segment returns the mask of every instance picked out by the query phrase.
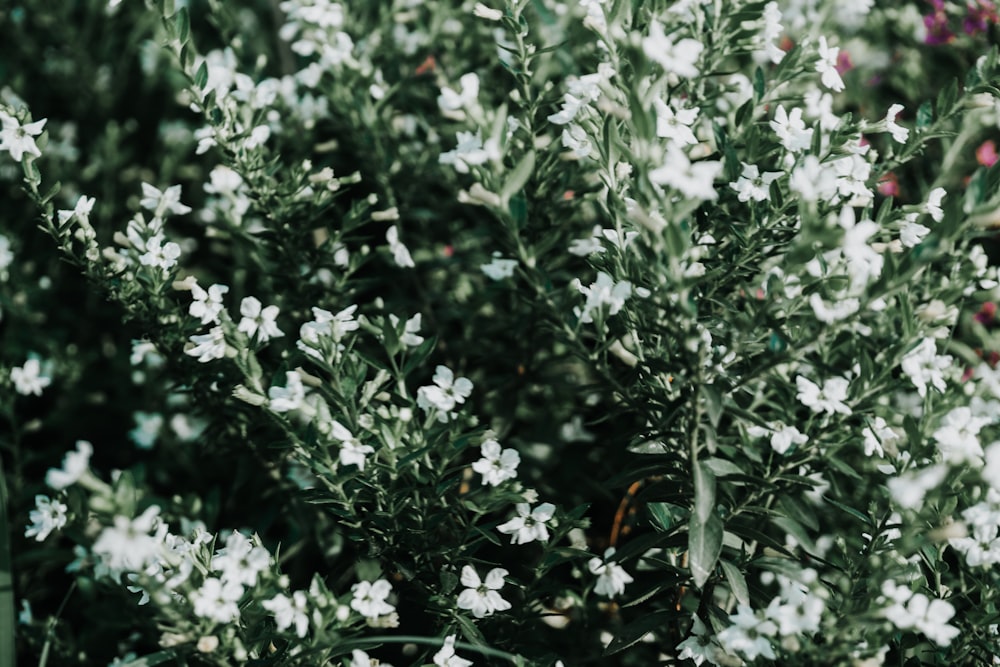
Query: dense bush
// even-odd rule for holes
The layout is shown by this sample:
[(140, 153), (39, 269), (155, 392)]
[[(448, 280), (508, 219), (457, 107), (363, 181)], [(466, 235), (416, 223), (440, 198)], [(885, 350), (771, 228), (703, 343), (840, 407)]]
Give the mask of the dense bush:
[(507, 0), (506, 5), (460, 2), (81, 0), (0, 7), (5, 42), (0, 57), (0, 411), (0, 666), (22, 664), (490, 665), (979, 665), (1000, 662), (1000, 378), (994, 322), (999, 278), (988, 257), (990, 230), (1000, 224), (1000, 59), (993, 2)]

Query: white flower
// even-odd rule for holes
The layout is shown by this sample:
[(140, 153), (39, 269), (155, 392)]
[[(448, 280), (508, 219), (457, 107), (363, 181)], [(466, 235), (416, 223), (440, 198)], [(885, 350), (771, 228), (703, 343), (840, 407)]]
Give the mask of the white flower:
[(473, 9), (473, 14), (477, 17), (492, 21), (500, 21), (503, 17), (503, 11), (492, 9), (488, 7), (481, 2), (477, 2)]
[(473, 388), (472, 382), (466, 378), (462, 377), (455, 379), (453, 371), (442, 365), (438, 365), (433, 378), (434, 385), (418, 388), (417, 401), (418, 406), (428, 413), (432, 410), (438, 410), (438, 419), (442, 422), (447, 422), (453, 410), (470, 396)]
[(806, 156), (797, 167), (793, 170), (789, 179), (789, 189), (807, 202), (828, 201), (833, 201), (839, 197), (839, 179), (833, 165), (821, 163), (817, 157), (811, 154)]
[(433, 660), (434, 664), (438, 667), (470, 667), (474, 663), (456, 655), (454, 647), (456, 635), (449, 635), (444, 641), (442, 648), (434, 655)]
[(914, 593), (908, 589), (896, 586), (893, 581), (885, 581), (882, 587), (882, 592), (893, 604), (882, 610), (882, 614), (901, 630), (914, 629), (923, 633), (940, 646), (947, 646), (960, 632), (958, 628), (946, 624), (955, 614), (954, 608), (947, 600), (937, 599), (930, 599), (922, 593)]
[(902, 475), (888, 479), (886, 483), (893, 501), (901, 508), (906, 509), (918, 510), (922, 505), (927, 491), (935, 488), (943, 482), (949, 471), (948, 465), (939, 464), (914, 471), (910, 471)]
[(457, 135), (458, 144), (454, 150), (443, 153), (439, 156), (439, 163), (453, 165), (458, 173), (469, 173), (470, 167), (483, 164), (492, 158), (499, 158), (499, 150), (491, 138), (484, 147), (480, 131), (474, 133), (459, 131)]
[(722, 649), (714, 640), (704, 623), (698, 616), (694, 614), (693, 618), (692, 635), (675, 647), (679, 652), (677, 656), (679, 660), (691, 659), (699, 667), (707, 660), (712, 664), (718, 664), (716, 658)]
[(594, 589), (596, 594), (611, 598), (622, 594), (626, 585), (634, 580), (623, 568), (611, 559), (615, 552), (615, 548), (609, 548), (605, 553), (603, 559), (595, 557), (588, 562), (588, 568), (591, 573), (597, 575), (597, 579)]
[(415, 265), (408, 249), (403, 243), (399, 241), (399, 233), (396, 225), (391, 225), (387, 231), (386, 236), (390, 251), (397, 266), (404, 268), (413, 268)]
[(161, 431), (164, 421), (162, 414), (142, 411), (135, 411), (132, 416), (136, 425), (128, 434), (131, 440), (135, 443), (138, 448), (147, 450), (152, 449)]
[(951, 356), (937, 354), (936, 341), (932, 338), (925, 338), (901, 360), (901, 368), (917, 388), (920, 397), (925, 397), (928, 383), (943, 393), (946, 388), (943, 371), (951, 367), (953, 360)]
[(955, 464), (980, 462), (984, 455), (978, 436), (981, 429), (990, 423), (989, 419), (973, 416), (969, 407), (958, 407), (951, 410), (943, 417), (939, 426), (932, 435), (945, 462)]
[(801, 375), (796, 377), (796, 384), (798, 389), (797, 398), (802, 404), (810, 408), (815, 412), (824, 412), (828, 414), (840, 413), (846, 415), (851, 415), (851, 410), (843, 401), (847, 399), (849, 382), (846, 378), (838, 377), (829, 378), (824, 382), (822, 388)]
[(211, 567), (213, 571), (221, 572), (221, 578), (226, 581), (234, 581), (251, 588), (255, 586), (259, 575), (270, 567), (272, 560), (270, 552), (260, 544), (258, 538), (251, 539), (239, 532), (234, 530), (227, 536), (224, 548), (218, 550), (211, 559)]
[[(440, 110), (448, 116), (465, 109), (476, 107), (480, 86), (480, 81), (477, 73), (467, 73), (460, 78), (461, 91), (457, 92), (450, 88), (443, 87), (437, 101)], [(458, 114), (459, 120), (465, 116)]]
[(652, 102), (657, 115), (657, 122), (656, 133), (658, 137), (671, 139), (682, 146), (695, 145), (698, 141), (691, 128), (697, 120), (699, 112), (699, 108), (681, 108), (676, 110), (666, 103), (660, 97), (655, 97)]
[(774, 43), (781, 35), (783, 31), (783, 27), (780, 23), (781, 19), (781, 13), (777, 2), (771, 1), (765, 7), (763, 13), (764, 25), (761, 38), (763, 42), (765, 56), (774, 64), (780, 63), (786, 53)]
[(461, 583), (467, 588), (458, 596), (457, 605), (460, 609), (470, 610), (477, 619), (492, 615), (495, 611), (505, 611), (511, 609), (511, 604), (500, 596), (499, 591), (504, 585), (508, 570), (501, 568), (494, 568), (487, 573), (485, 580), (481, 580), (475, 569), (469, 565), (464, 565), (461, 574)]
[(839, 47), (829, 47), (824, 36), (820, 36), (818, 52), (819, 58), (816, 64), (816, 71), (820, 73), (823, 85), (836, 92), (844, 91), (845, 86), (837, 70), (837, 63), (839, 51)]
[(260, 604), (274, 615), (277, 629), (282, 631), (294, 625), (297, 637), (305, 638), (308, 631), (309, 620), (308, 615), (308, 606), (306, 594), (302, 591), (295, 591), (290, 599), (282, 593), (277, 595), (272, 599), (264, 601)]
[(164, 235), (157, 234), (141, 242), (136, 248), (144, 253), (139, 257), (141, 265), (158, 267), (166, 271), (177, 264), (177, 260), (181, 254), (181, 248), (177, 243), (171, 242), (164, 243)]
[(886, 129), (891, 135), (894, 141), (905, 144), (909, 133), (908, 129), (898, 125), (895, 121), (896, 117), (905, 107), (900, 104), (892, 104), (888, 110), (884, 121), (886, 125)]
[(589, 136), (584, 128), (576, 124), (570, 124), (561, 132), (561, 142), (564, 147), (570, 149), (573, 158), (581, 160), (587, 157), (591, 154), (593, 149)]
[(286, 387), (273, 386), (268, 389), (269, 408), (272, 412), (281, 413), (297, 410), (303, 406), (305, 398), (305, 389), (300, 373), (294, 370), (286, 372)]
[(934, 189), (928, 194), (928, 199), (924, 209), (926, 213), (930, 215), (935, 222), (940, 222), (943, 218), (943, 211), (941, 207), (942, 200), (947, 193), (944, 188), (939, 187)]
[(226, 349), (224, 331), (221, 325), (211, 328), (208, 334), (198, 335), (192, 335), (189, 340), (194, 343), (194, 346), (184, 352), (190, 356), (197, 357), (199, 362), (205, 363), (215, 359), (222, 359), (225, 355)]
[(393, 667), (389, 664), (375, 659), (370, 658), (366, 652), (358, 649), (353, 649), (351, 656), (351, 661), (347, 667)]
[(272, 338), (283, 337), (284, 333), (277, 327), (276, 320), (279, 310), (277, 306), (271, 305), (264, 307), (256, 297), (248, 296), (241, 301), (240, 310), (242, 317), (237, 329), (250, 337), (257, 335), (259, 342), (266, 342)]
[(867, 427), (861, 432), (864, 439), (864, 447), (866, 456), (871, 456), (876, 454), (880, 457), (885, 457), (884, 446), (890, 445), (901, 437), (887, 423), (883, 417), (876, 417), (869, 427)]
[(65, 225), (70, 219), (75, 217), (83, 226), (89, 224), (89, 216), (95, 204), (95, 198), (92, 197), (80, 196), (73, 210), (58, 210), (57, 215), (60, 226)]
[(724, 164), (720, 161), (710, 161), (704, 160), (692, 162), (680, 147), (674, 142), (667, 145), (663, 165), (649, 172), (649, 180), (656, 185), (673, 187), (688, 199), (715, 200), (718, 196), (714, 184), (715, 179), (721, 174)]
[(213, 576), (205, 579), (200, 588), (192, 592), (190, 597), (195, 615), (218, 623), (227, 624), (236, 621), (240, 616), (238, 603), (244, 592), (243, 586), (235, 581), (223, 581)]
[(740, 603), (737, 608), (737, 613), (729, 616), (730, 625), (717, 634), (717, 638), (719, 642), (728, 653), (740, 653), (748, 660), (752, 661), (761, 656), (770, 660), (775, 660), (776, 656), (769, 638), (775, 636), (778, 630), (777, 625), (772, 621), (759, 617), (750, 606)]
[(154, 217), (161, 218), (166, 214), (185, 215), (193, 210), (180, 202), (181, 186), (177, 185), (171, 186), (162, 192), (144, 181), (141, 185), (143, 196), (139, 204), (148, 210), (154, 211)]
[(212, 284), (207, 291), (200, 287), (196, 282), (191, 282), (191, 292), (194, 300), (189, 307), (189, 314), (200, 319), (202, 324), (219, 323), (219, 316), (224, 308), (222, 301), (223, 297), (229, 290), (228, 286), (220, 284)]
[(770, 443), (774, 451), (779, 454), (784, 454), (790, 449), (792, 445), (801, 445), (807, 443), (809, 438), (795, 427), (782, 425), (780, 429), (776, 430), (772, 435), (770, 439)]
[(495, 281), (503, 280), (512, 276), (518, 264), (518, 260), (502, 258), (499, 253), (495, 253), (492, 261), (488, 264), (481, 265), (480, 268), (486, 276)]
[(841, 298), (834, 301), (832, 305), (827, 302), (817, 293), (813, 293), (810, 297), (809, 302), (817, 319), (827, 324), (832, 324), (835, 322), (843, 320), (859, 311), (860, 307), (860, 301), (855, 298)]
[(34, 537), (39, 542), (44, 541), (52, 532), (65, 526), (68, 520), (67, 513), (68, 509), (66, 505), (45, 495), (40, 494), (35, 496), (35, 508), (29, 512), (29, 519), (31, 523), (26, 529), (24, 534), (26, 538)]
[(10, 376), (11, 380), (14, 384), (15, 391), (20, 394), (25, 396), (32, 395), (41, 396), (43, 390), (51, 384), (51, 378), (42, 374), (42, 366), (40, 360), (36, 358), (28, 358), (21, 367), (15, 367), (11, 369)]
[(362, 581), (352, 586), (353, 598), (350, 603), (350, 607), (366, 618), (373, 619), (390, 614), (396, 609), (386, 601), (391, 592), (391, 585), (386, 579), (380, 579), (374, 582)]
[[(919, 245), (931, 230), (927, 227), (912, 220), (908, 218), (904, 223), (900, 230), (900, 241), (903, 246), (911, 248)], [(913, 214), (914, 218), (917, 215)]]
[(512, 535), (510, 543), (523, 544), (537, 540), (546, 541), (550, 538), (546, 524), (553, 516), (556, 507), (550, 503), (543, 503), (532, 510), (528, 503), (518, 503), (515, 507), (518, 515), (505, 523), (497, 526), (497, 530), (502, 533)]
[(744, 163), (742, 173), (738, 181), (729, 184), (738, 194), (739, 201), (745, 202), (750, 200), (759, 201), (769, 200), (770, 195), (769, 188), (772, 183), (784, 174), (780, 172), (765, 172), (762, 176), (757, 166)]
[(41, 134), (47, 118), (22, 126), (16, 118), (0, 111), (0, 121), (2, 125), (0, 129), (0, 150), (7, 150), (14, 160), (20, 162), (26, 153), (35, 157), (40, 157), (41, 153), (34, 141), (33, 137)]
[(113, 577), (125, 572), (139, 572), (157, 561), (162, 549), (162, 536), (149, 534), (159, 525), (158, 518), (160, 508), (154, 505), (150, 507), (139, 516), (133, 519), (120, 515), (114, 517), (113, 526), (104, 528), (93, 545), (92, 551), (110, 571)]
[(61, 469), (51, 468), (46, 474), (46, 485), (55, 490), (62, 490), (77, 482), (88, 469), (90, 458), (93, 453), (93, 447), (89, 441), (79, 440), (76, 444), (76, 450), (68, 452), (64, 457)]
[(366, 455), (374, 452), (374, 449), (369, 445), (362, 444), (350, 431), (336, 420), (332, 420), (331, 425), (331, 433), (335, 439), (339, 441), (340, 445), (339, 458), (341, 465), (355, 465), (363, 471), (366, 460)]
[(769, 124), (787, 151), (797, 152), (807, 149), (811, 146), (813, 137), (813, 129), (806, 127), (802, 117), (802, 108), (792, 108), (791, 114), (787, 112), (783, 105), (779, 105), (775, 112), (775, 118)]
[(482, 475), (482, 485), (497, 486), (508, 479), (515, 479), (517, 475), (516, 470), (520, 462), (520, 457), (517, 451), (511, 448), (503, 449), (496, 440), (489, 439), (482, 443), (481, 450), (482, 458), (472, 464), (472, 469)]
[[(424, 342), (424, 338), (418, 334), (421, 327), (422, 313), (417, 313), (407, 320), (404, 325), (403, 332), (398, 339), (405, 345), (412, 347), (420, 345)], [(389, 314), (390, 321), (393, 327), (398, 327), (400, 320), (395, 314)]]
[(700, 42), (690, 38), (682, 39), (675, 44), (672, 39), (664, 34), (663, 27), (658, 21), (653, 21), (650, 25), (650, 34), (642, 40), (643, 51), (647, 57), (656, 62), (667, 72), (685, 78), (692, 78), (698, 76), (699, 71), (696, 65), (705, 46)]
[(586, 303), (583, 308), (575, 307), (574, 312), (580, 319), (580, 323), (593, 323), (593, 312), (601, 312), (605, 306), (609, 306), (607, 315), (612, 316), (618, 313), (632, 294), (632, 284), (628, 281), (619, 281), (615, 283), (609, 274), (602, 271), (598, 273), (596, 281), (588, 287), (584, 287), (577, 279), (571, 283), (580, 293), (586, 296)]

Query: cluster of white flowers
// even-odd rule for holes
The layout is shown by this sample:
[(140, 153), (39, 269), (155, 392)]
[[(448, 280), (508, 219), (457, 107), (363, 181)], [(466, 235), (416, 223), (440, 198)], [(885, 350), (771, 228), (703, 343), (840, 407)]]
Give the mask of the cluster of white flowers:
[(881, 591), (888, 606), (882, 609), (881, 614), (901, 630), (915, 630), (922, 633), (929, 639), (940, 646), (948, 646), (961, 631), (948, 623), (955, 615), (955, 609), (948, 601), (937, 598), (932, 599), (921, 593), (914, 593), (909, 587), (899, 586), (891, 580), (883, 583)]

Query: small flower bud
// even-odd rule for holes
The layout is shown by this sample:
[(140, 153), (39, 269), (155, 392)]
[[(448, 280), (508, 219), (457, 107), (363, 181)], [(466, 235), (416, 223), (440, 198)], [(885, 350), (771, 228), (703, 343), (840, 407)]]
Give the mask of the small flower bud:
[(474, 7), (473, 14), (477, 17), (492, 21), (500, 21), (503, 17), (503, 11), (492, 9), (486, 6), (483, 3), (479, 2)]

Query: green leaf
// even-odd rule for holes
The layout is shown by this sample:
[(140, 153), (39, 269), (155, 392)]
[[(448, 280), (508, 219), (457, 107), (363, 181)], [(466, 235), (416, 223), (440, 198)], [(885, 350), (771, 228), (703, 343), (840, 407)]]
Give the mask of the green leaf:
[(703, 393), (706, 412), (713, 428), (717, 428), (723, 411), (723, 400), (721, 392), (713, 385), (706, 385), (701, 387)]
[(177, 656), (173, 651), (166, 650), (147, 655), (128, 662), (123, 664), (127, 667), (150, 667), (154, 665), (162, 664), (169, 661), (176, 660)]
[(510, 173), (506, 182), (501, 190), (500, 195), (502, 202), (509, 202), (511, 197), (521, 191), (530, 178), (534, 170), (535, 164), (535, 152), (532, 150), (527, 152), (521, 160)]
[(723, 525), (721, 519), (713, 513), (704, 522), (693, 514), (689, 527), (689, 566), (694, 584), (698, 588), (703, 588), (713, 572), (716, 564), (721, 553), (723, 540)]
[(719, 563), (732, 593), (739, 603), (750, 605), (750, 598), (748, 586), (744, 575), (737, 566), (725, 559), (721, 559)]
[(195, 86), (200, 90), (204, 90), (208, 80), (207, 61), (203, 61), (196, 73), (194, 79)]
[(515, 228), (518, 229), (522, 228), (527, 219), (527, 202), (525, 197), (521, 192), (510, 198), (509, 209)]
[(678, 612), (658, 611), (651, 614), (642, 616), (622, 628), (604, 651), (604, 656), (609, 656), (624, 650), (639, 642), (650, 632), (662, 629), (673, 618), (678, 616)]
[(919, 130), (930, 126), (933, 122), (934, 115), (932, 106), (929, 100), (923, 103), (918, 109), (917, 116), (916, 126)]
[(674, 528), (679, 522), (681, 518), (686, 511), (675, 505), (663, 502), (650, 502), (646, 506), (652, 518), (654, 524), (659, 530), (668, 531)]
[(185, 45), (189, 41), (190, 33), (190, 17), (187, 7), (181, 7), (174, 16), (174, 20), (176, 28), (176, 35), (181, 45)]
[(736, 474), (744, 474), (744, 472), (739, 466), (732, 462), (718, 457), (712, 457), (701, 461), (703, 465), (714, 474), (715, 477), (723, 477)]
[(707, 521), (710, 516), (714, 515), (716, 492), (716, 482), (715, 477), (706, 465), (702, 462), (696, 461), (693, 467), (693, 474), (695, 495), (693, 516), (703, 522)]

